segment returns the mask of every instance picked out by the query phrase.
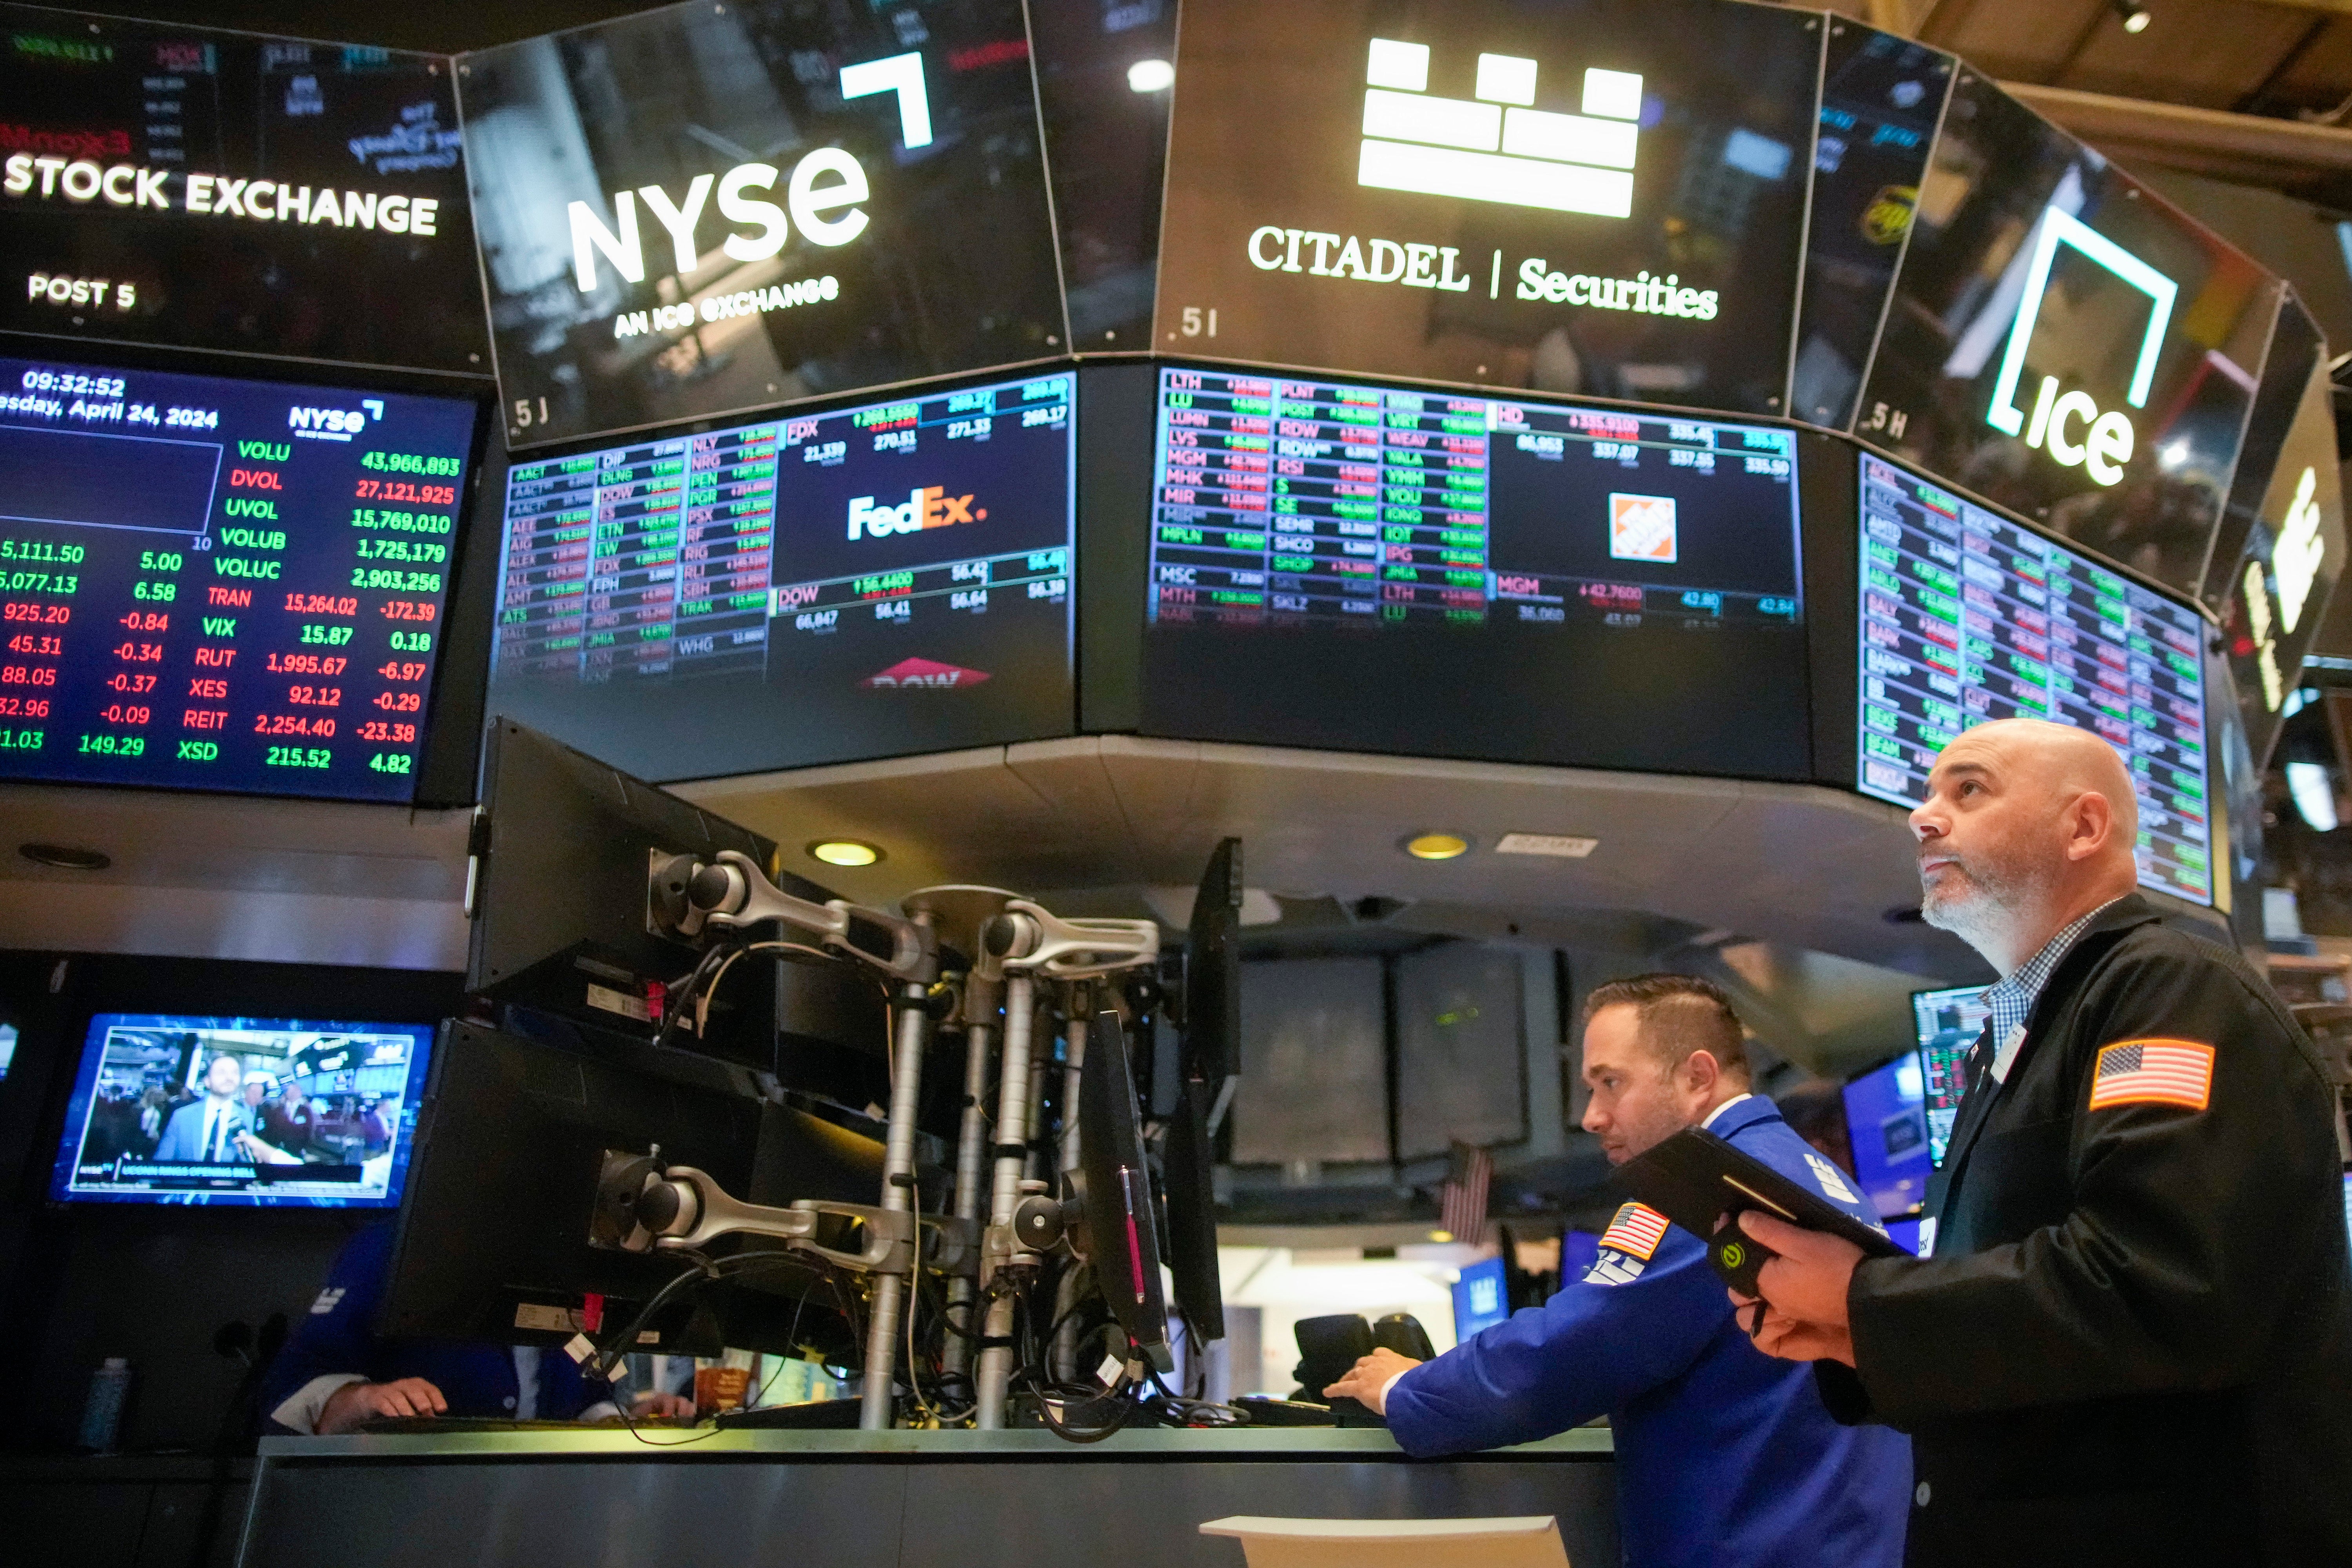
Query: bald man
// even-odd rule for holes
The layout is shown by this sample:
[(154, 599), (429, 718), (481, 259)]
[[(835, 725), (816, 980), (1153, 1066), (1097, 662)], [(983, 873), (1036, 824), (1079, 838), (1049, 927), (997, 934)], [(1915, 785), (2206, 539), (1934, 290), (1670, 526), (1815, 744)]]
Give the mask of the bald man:
[(1946, 748), (1929, 776), (1929, 800), (1911, 815), (1927, 921), (1962, 937), (1999, 972), (1945, 1162), (1929, 1189), (1930, 1257), (1864, 1261), (1849, 1244), (1750, 1214), (1741, 1223), (1779, 1256), (1762, 1268), (1756, 1343), (1770, 1354), (1813, 1362), (1826, 1404), (1843, 1419), (1884, 1422), (1913, 1435), (1916, 1480), (1906, 1561), (1914, 1564), (2352, 1564), (2352, 1258), (2347, 1258), (2333, 1085), (2315, 1048), (2272, 992), (2235, 952), (2166, 926), (2136, 890), (2137, 809), (2129, 773), (2112, 748), (2087, 732), (2038, 721), (2002, 721), (1970, 730)]

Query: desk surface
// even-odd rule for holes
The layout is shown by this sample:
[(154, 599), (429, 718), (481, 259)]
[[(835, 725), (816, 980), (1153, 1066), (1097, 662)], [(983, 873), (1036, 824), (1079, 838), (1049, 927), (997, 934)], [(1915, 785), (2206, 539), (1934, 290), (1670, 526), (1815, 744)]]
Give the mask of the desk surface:
[[(971, 1459), (1078, 1460), (1083, 1459), (1410, 1461), (1385, 1428), (1129, 1429), (1095, 1444), (1075, 1444), (1041, 1429), (982, 1432), (965, 1430), (822, 1431), (649, 1429), (639, 1434), (610, 1426), (575, 1429), (265, 1438), (259, 1455), (268, 1461), (539, 1458), (560, 1457), (658, 1460), (759, 1457), (784, 1460), (797, 1458), (913, 1461)], [(1486, 1458), (1608, 1459), (1613, 1455), (1612, 1435), (1606, 1427), (1580, 1427), (1549, 1439), (1454, 1460), (1474, 1463)]]

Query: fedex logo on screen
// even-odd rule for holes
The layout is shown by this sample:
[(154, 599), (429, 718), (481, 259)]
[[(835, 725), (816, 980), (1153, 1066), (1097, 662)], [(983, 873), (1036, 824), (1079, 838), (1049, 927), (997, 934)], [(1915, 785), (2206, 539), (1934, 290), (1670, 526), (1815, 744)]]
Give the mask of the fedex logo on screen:
[(2015, 405), (2024, 361), (2049, 289), (2050, 271), (2061, 246), (2069, 247), (2148, 298), (2150, 309), (2125, 400), (2131, 407), (2145, 408), (2178, 291), (2178, 283), (2068, 213), (2053, 206), (2046, 208), (2036, 229), (2022, 295), (1986, 416), (1988, 425), (2047, 453), (2063, 467), (2080, 466), (2093, 481), (2105, 488), (2118, 483), (2136, 447), (2136, 427), (2122, 410), (2102, 411), (2090, 393), (2081, 388), (2063, 390), (2059, 375), (2042, 377), (2030, 417)]
[(986, 507), (973, 508), (973, 494), (948, 495), (943, 487), (934, 486), (911, 489), (906, 502), (877, 505), (875, 497), (862, 496), (850, 500), (847, 518), (847, 539), (875, 538), (986, 520)]

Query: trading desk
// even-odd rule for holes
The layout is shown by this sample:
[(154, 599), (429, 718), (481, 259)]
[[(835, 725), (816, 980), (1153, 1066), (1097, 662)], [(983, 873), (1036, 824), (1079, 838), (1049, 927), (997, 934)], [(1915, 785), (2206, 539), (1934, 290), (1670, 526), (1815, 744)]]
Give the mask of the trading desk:
[(1242, 1568), (1237, 1543), (1198, 1536), (1201, 1522), (1235, 1514), (1355, 1519), (1557, 1515), (1571, 1563), (1596, 1567), (1619, 1562), (1611, 1433), (1587, 1427), (1537, 1444), (1449, 1460), (1413, 1461), (1381, 1429), (1135, 1430), (1082, 1447), (1041, 1431), (648, 1432), (588, 1428), (552, 1432), (267, 1439), (262, 1443), (238, 1561), (241, 1568), (361, 1568), (614, 1564), (731, 1568), (756, 1562), (801, 1568), (1133, 1568), (1170, 1563)]

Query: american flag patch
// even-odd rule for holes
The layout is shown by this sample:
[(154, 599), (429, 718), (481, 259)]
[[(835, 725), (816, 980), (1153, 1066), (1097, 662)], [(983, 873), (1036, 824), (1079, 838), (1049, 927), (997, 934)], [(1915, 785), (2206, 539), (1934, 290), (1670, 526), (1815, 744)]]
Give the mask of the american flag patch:
[(2199, 1111), (2208, 1109), (2215, 1052), (2211, 1047), (2192, 1041), (2160, 1037), (2121, 1041), (2102, 1047), (2096, 1060), (2088, 1109), (2094, 1110), (2128, 1104), (2168, 1104)]
[(1627, 1203), (1617, 1211), (1610, 1226), (1601, 1238), (1599, 1246), (1646, 1262), (1653, 1257), (1670, 1223), (1664, 1215), (1638, 1203)]

